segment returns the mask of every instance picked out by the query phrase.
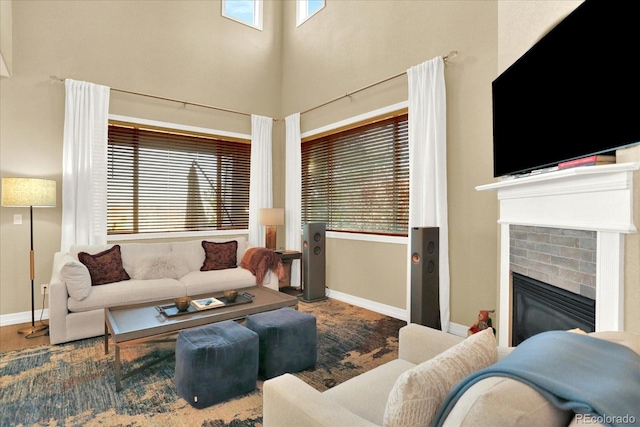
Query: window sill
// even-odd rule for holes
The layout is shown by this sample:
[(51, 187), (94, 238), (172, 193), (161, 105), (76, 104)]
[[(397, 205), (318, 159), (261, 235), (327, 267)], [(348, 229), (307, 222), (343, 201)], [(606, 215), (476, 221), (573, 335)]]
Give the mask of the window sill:
[(327, 238), (331, 238), (349, 240), (366, 241), (380, 243), (406, 244), (410, 243), (407, 236), (393, 236), (381, 235), (367, 234), (349, 233), (341, 232), (329, 231), (325, 234)]
[(116, 234), (107, 236), (107, 242), (116, 242), (137, 240), (174, 239), (192, 238), (196, 239), (200, 237), (220, 237), (229, 236), (248, 235), (248, 229), (240, 229), (238, 230), (217, 230), (207, 231), (185, 232), (156, 233), (134, 234)]

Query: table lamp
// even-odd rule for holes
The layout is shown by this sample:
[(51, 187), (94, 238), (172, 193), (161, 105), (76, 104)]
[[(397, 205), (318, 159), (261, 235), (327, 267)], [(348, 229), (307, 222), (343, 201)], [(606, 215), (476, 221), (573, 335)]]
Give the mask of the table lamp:
[(261, 208), (259, 218), (260, 224), (266, 226), (265, 247), (269, 249), (275, 250), (276, 246), (277, 226), (284, 224), (284, 208)]
[(34, 333), (48, 329), (47, 325), (35, 326), (35, 319), (34, 292), (34, 278), (35, 274), (34, 261), (33, 218), (33, 207), (56, 207), (56, 181), (43, 179), (29, 178), (2, 178), (2, 198), (1, 205), (7, 207), (29, 207), (30, 211), (30, 269), (31, 291), (31, 305), (32, 321), (30, 327), (20, 329), (17, 333), (25, 334), (27, 338)]

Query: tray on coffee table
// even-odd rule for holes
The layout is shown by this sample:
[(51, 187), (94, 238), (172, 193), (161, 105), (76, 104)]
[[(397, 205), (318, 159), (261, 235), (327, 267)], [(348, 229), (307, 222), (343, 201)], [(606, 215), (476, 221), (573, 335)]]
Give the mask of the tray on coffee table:
[[(190, 304), (186, 311), (180, 313), (174, 303), (156, 306), (156, 309), (163, 315), (169, 318), (192, 314), (197, 312), (206, 311), (204, 310), (198, 310)], [(228, 302), (226, 296), (214, 297), (224, 304), (206, 309), (208, 310), (214, 310), (218, 308), (233, 306), (242, 304), (251, 303), (253, 300), (253, 295), (246, 292), (242, 293), (239, 293), (234, 302)]]

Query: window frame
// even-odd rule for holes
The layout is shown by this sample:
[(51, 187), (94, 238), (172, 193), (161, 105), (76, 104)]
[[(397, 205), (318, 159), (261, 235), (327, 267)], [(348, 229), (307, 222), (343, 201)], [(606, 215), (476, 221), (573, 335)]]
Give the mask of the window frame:
[(221, 0), (221, 16), (239, 23), (261, 31), (263, 30), (263, 11), (264, 9), (263, 4), (263, 0), (247, 0), (253, 2), (253, 21), (254, 22), (250, 23), (239, 18), (235, 16), (231, 15), (226, 12), (226, 7), (228, 0)]
[(314, 16), (319, 12), (326, 7), (326, 0), (321, 0), (323, 5), (313, 12), (309, 14), (309, 0), (296, 0), (296, 27), (300, 26)]
[[(109, 124), (116, 124), (140, 126), (149, 129), (155, 129), (179, 133), (212, 137), (240, 143), (251, 143), (251, 135), (201, 127), (172, 123), (119, 115), (109, 114)], [(135, 240), (173, 239), (178, 238), (196, 238), (204, 236), (229, 236), (248, 235), (248, 229), (239, 229), (210, 230), (192, 231), (158, 232), (150, 233), (107, 234), (107, 242), (113, 242)]]
[[(394, 116), (398, 116), (408, 112), (408, 101), (405, 101), (394, 104), (356, 116), (302, 133), (301, 138), (302, 143), (325, 136), (339, 133), (343, 131), (360, 127), (373, 122)], [(409, 227), (407, 223), (407, 235), (381, 234), (373, 232), (343, 231), (327, 231), (327, 237), (340, 239), (400, 244), (407, 244), (409, 236)]]

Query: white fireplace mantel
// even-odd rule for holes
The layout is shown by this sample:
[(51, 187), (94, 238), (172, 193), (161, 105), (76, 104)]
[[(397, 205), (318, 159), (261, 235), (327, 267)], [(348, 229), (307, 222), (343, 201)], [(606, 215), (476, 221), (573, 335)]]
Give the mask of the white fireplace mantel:
[(596, 290), (596, 331), (607, 330), (623, 330), (624, 308), (624, 234), (635, 233), (637, 229), (633, 222), (633, 173), (640, 169), (640, 163), (617, 164), (572, 168), (493, 183), (476, 187), (477, 191), (497, 191), (499, 203), (499, 223), (501, 227), (498, 340), (500, 345), (509, 345), (511, 328), (511, 293), (509, 228), (511, 224), (597, 231)]

